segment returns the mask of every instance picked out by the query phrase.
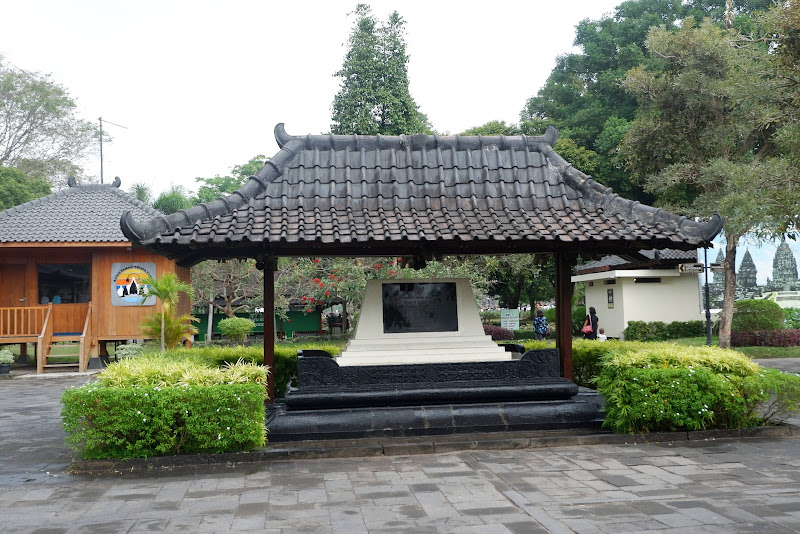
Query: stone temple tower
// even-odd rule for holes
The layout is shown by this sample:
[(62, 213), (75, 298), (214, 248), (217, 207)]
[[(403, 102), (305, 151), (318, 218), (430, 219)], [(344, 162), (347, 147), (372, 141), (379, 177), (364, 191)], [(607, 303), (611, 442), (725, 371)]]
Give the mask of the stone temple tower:
[(746, 289), (755, 289), (757, 285), (757, 270), (748, 248), (744, 255), (738, 270), (736, 282), (739, 287)]
[(798, 274), (796, 260), (790, 248), (784, 238), (778, 248), (774, 257), (773, 264), (773, 274), (772, 285), (780, 289), (789, 290), (798, 284)]

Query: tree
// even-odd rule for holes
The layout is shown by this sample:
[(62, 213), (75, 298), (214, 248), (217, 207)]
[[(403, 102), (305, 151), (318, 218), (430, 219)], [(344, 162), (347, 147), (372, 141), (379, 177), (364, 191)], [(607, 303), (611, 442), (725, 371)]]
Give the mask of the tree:
[(46, 179), (55, 184), (64, 183), (68, 175), (81, 175), (81, 169), (77, 164), (97, 138), (98, 130), (94, 125), (76, 117), (76, 103), (65, 88), (51, 80), (50, 76), (23, 70), (5, 64), (0, 55), (0, 167), (15, 167), (28, 177)]
[(46, 195), (51, 194), (51, 186), (47, 181), (41, 178), (29, 178), (16, 169), (8, 167), (0, 167), (0, 211), (10, 208)]
[(163, 193), (157, 198), (153, 204), (154, 208), (166, 214), (174, 213), (180, 210), (192, 207), (193, 203), (191, 199), (186, 194), (183, 186), (173, 184), (169, 191)]
[[(193, 295), (193, 289), (191, 285), (180, 280), (176, 273), (167, 273), (155, 279), (148, 277), (141, 280), (144, 290), (141, 294), (143, 302), (149, 297), (154, 297), (161, 302), (161, 311), (150, 315), (150, 320), (146, 319), (143, 325), (143, 330), (150, 335), (157, 333), (160, 340), (160, 348), (162, 352), (168, 347), (172, 347), (178, 344), (182, 339), (190, 339), (191, 335), (197, 333), (197, 329), (190, 323), (197, 320), (186, 313), (179, 316), (175, 315), (179, 293), (184, 293), (191, 299)], [(154, 328), (154, 323), (160, 323), (160, 328)]]
[[(527, 101), (520, 117), (523, 124), (530, 120), (540, 120), (552, 123), (560, 129), (562, 136), (572, 139), (576, 145), (597, 153), (595, 178), (627, 198), (652, 204), (654, 197), (642, 190), (642, 184), (631, 180), (618, 156), (617, 148), (638, 108), (638, 101), (620, 85), (628, 70), (650, 61), (645, 45), (645, 40), (651, 27), (663, 27), (670, 31), (677, 31), (679, 21), (692, 20), (698, 22), (709, 16), (721, 27), (725, 18), (726, 0), (693, 0), (681, 2), (667, 2), (663, 0), (629, 0), (620, 3), (613, 15), (596, 20), (585, 19), (578, 24), (574, 44), (581, 48), (581, 52), (560, 56), (544, 87)], [(733, 16), (733, 27), (746, 28), (750, 26), (753, 13), (765, 10), (771, 4), (771, 0), (739, 0)]]
[(132, 184), (129, 193), (139, 201), (152, 206), (153, 201), (152, 196), (152, 191), (150, 187), (142, 182)]
[(725, 288), (720, 325), (720, 346), (729, 347), (734, 297), (736, 248), (740, 239), (747, 234), (765, 237), (780, 235), (797, 222), (797, 207), (800, 200), (800, 180), (790, 161), (781, 154), (775, 138), (786, 103), (777, 78), (770, 71), (770, 50), (761, 43), (744, 43), (737, 32), (723, 30), (709, 20), (698, 26), (688, 20), (677, 33), (661, 28), (651, 30), (646, 41), (650, 57), (650, 65), (633, 68), (626, 76), (622, 86), (639, 100), (639, 109), (620, 147), (634, 178), (643, 180), (647, 189), (657, 197), (660, 206), (692, 216), (707, 217), (718, 211), (725, 220)]
[(418, 133), (431, 133), (426, 116), (420, 112), (410, 93), (407, 71), (408, 58), (404, 36), (404, 21), (397, 12), (391, 13), (386, 24), (380, 24), (366, 4), (359, 4), (351, 15), (356, 19), (347, 43), (349, 47), (341, 69), (334, 74), (342, 79), (341, 85), (332, 105), (332, 132), (336, 134), (395, 135)]
[(195, 298), (195, 302), (210, 305), (230, 318), (234, 317), (237, 312), (256, 305), (263, 305), (263, 273), (256, 268), (254, 260), (229, 260), (224, 262), (210, 261), (204, 261), (192, 267), (192, 276)]
[(221, 196), (228, 195), (239, 189), (246, 183), (250, 176), (254, 175), (263, 167), (264, 162), (267, 158), (263, 155), (257, 155), (243, 165), (236, 165), (231, 170), (232, 175), (226, 176), (221, 176), (217, 175), (212, 178), (205, 178), (199, 177), (194, 179), (201, 184), (194, 199), (195, 203), (204, 203), (213, 201)]
[(359, 310), (364, 296), (367, 281), (373, 279), (465, 278), (469, 279), (476, 296), (485, 293), (489, 286), (479, 260), (455, 257), (447, 257), (440, 261), (429, 261), (423, 269), (408, 268), (408, 261), (404, 258), (280, 258), (275, 282), (276, 310), (286, 309), (290, 302), (300, 302), (308, 313), (316, 309), (324, 309), (334, 304), (342, 304), (345, 310)]

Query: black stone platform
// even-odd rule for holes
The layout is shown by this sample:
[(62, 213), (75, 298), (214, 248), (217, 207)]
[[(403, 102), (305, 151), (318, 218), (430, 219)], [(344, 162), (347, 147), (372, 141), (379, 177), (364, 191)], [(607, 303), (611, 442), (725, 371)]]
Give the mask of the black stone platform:
[(332, 439), (392, 436), (403, 437), (484, 432), (576, 428), (597, 428), (602, 421), (602, 401), (593, 391), (580, 389), (572, 382), (560, 377), (558, 349), (527, 351), (519, 360), (475, 362), (340, 367), (332, 358), (300, 356), (298, 360), (298, 386), (289, 388), (283, 404), (269, 405), (267, 421), (270, 442), (314, 439)]

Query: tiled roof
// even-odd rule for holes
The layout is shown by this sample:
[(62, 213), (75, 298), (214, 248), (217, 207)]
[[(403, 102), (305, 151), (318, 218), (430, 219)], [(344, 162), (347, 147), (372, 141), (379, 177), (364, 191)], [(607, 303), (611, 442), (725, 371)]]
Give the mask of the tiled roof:
[(124, 242), (128, 241), (120, 229), (119, 221), (123, 212), (130, 212), (134, 220), (146, 221), (163, 214), (132, 197), (119, 189), (119, 179), (112, 184), (104, 184), (77, 185), (70, 180), (70, 186), (52, 194), (8, 209), (0, 213), (0, 243), (97, 242)]
[(618, 269), (655, 268), (668, 265), (673, 266), (680, 263), (687, 262), (697, 262), (697, 250), (682, 250), (664, 249), (662, 250), (642, 250), (638, 252), (645, 257), (638, 261), (633, 261), (614, 255), (607, 255), (597, 261), (592, 262), (576, 267), (576, 273), (581, 274)]
[(627, 248), (695, 248), (709, 241), (721, 230), (722, 221), (716, 214), (709, 222), (701, 223), (622, 198), (565, 162), (552, 148), (558, 131), (550, 126), (544, 136), (482, 137), (419, 135), (393, 137), (321, 135), (288, 136), (280, 123), (275, 132), (281, 150), (239, 191), (230, 196), (142, 224), (122, 217), (123, 230), (132, 240), (187, 264), (206, 257), (256, 256), (260, 254), (289, 255), (377, 255), (388, 254), (419, 255), (572, 251), (591, 255)]

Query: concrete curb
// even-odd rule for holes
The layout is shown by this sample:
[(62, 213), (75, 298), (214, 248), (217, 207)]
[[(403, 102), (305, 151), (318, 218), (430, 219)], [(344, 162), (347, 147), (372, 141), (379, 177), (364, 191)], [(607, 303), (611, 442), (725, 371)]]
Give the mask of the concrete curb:
[(233, 453), (198, 454), (115, 460), (72, 460), (70, 471), (73, 475), (93, 476), (148, 476), (236, 470), (258, 463), (307, 459), (416, 455), (478, 450), (534, 449), (570, 446), (609, 445), (632, 445), (642, 443), (696, 443), (721, 440), (768, 439), (800, 436), (800, 427), (792, 424), (784, 424), (775, 426), (739, 429), (684, 432), (667, 432), (647, 434), (616, 434), (599, 431), (545, 431), (429, 436), (414, 438), (393, 438), (289, 442), (269, 444), (263, 449)]

